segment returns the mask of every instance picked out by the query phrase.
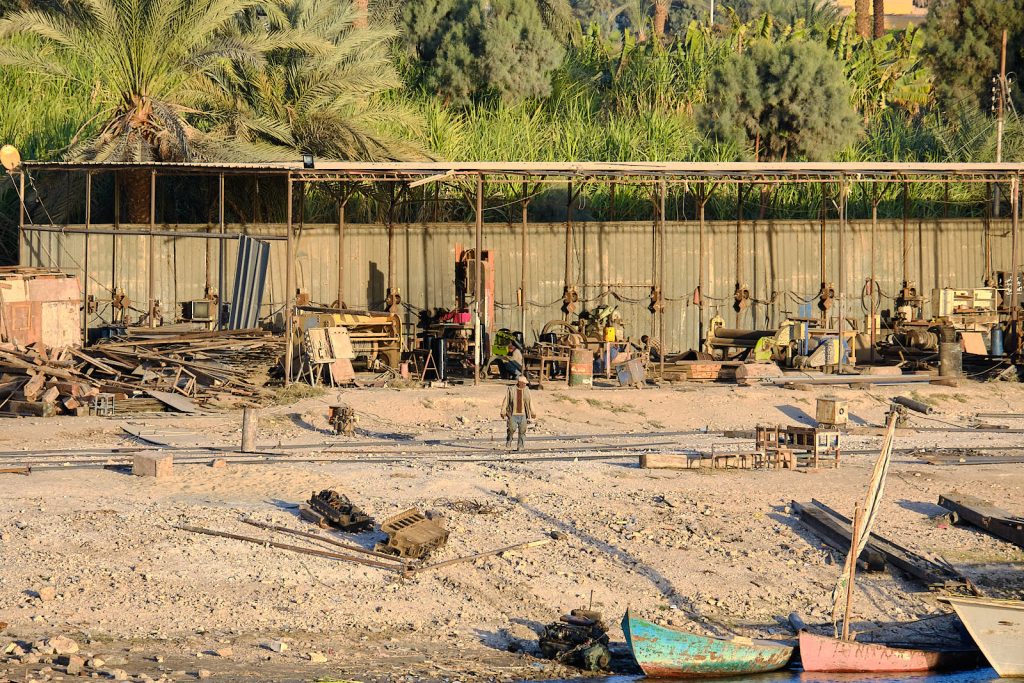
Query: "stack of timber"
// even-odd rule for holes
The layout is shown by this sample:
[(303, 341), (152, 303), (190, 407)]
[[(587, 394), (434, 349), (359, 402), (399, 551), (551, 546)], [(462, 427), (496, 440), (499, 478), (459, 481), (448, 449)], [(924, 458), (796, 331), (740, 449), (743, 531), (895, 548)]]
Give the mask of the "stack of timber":
[(60, 414), (86, 415), (97, 396), (108, 395), (112, 400), (113, 413), (157, 412), (169, 409), (194, 413), (207, 404), (238, 402), (258, 403), (268, 395), (262, 384), (271, 368), (277, 364), (284, 348), (283, 341), (261, 329), (217, 332), (197, 332), (172, 335), (151, 333), (124, 337), (83, 349), (48, 349), (38, 344), (26, 348), (0, 344), (0, 411), (17, 415), (50, 416)]
[(77, 371), (72, 349), (49, 350), (39, 342), (26, 347), (5, 343), (0, 345), (0, 412), (7, 414), (46, 417), (61, 414), (87, 414), (89, 405), (100, 390)]
[[(702, 360), (677, 360), (673, 362), (665, 362), (662, 378), (667, 381), (678, 382), (686, 381), (723, 382), (731, 382), (736, 380), (736, 370), (743, 362), (737, 361)], [(652, 363), (652, 368), (659, 369), (658, 363)]]

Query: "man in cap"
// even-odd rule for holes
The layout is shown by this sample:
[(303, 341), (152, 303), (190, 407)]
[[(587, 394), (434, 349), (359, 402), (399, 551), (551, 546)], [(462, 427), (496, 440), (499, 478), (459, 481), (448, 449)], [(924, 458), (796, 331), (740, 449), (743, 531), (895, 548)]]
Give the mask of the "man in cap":
[(518, 439), (517, 450), (522, 450), (525, 446), (525, 437), (527, 426), (527, 420), (534, 418), (531, 402), (530, 393), (525, 375), (519, 375), (516, 384), (509, 386), (502, 408), (501, 416), (507, 420), (507, 431), (506, 448), (511, 449), (514, 435), (518, 432)]

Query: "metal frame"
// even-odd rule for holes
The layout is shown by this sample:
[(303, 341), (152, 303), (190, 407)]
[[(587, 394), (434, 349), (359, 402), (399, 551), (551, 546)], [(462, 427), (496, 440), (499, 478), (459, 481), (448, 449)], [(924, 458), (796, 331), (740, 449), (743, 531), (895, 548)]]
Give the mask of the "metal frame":
[[(22, 203), (19, 212), (19, 245), (24, 245), (24, 233), (32, 231), (97, 234), (148, 236), (149, 300), (149, 324), (154, 327), (157, 289), (155, 265), (155, 241), (158, 236), (197, 237), (220, 240), (218, 295), (224, 296), (224, 239), (236, 239), (240, 233), (226, 233), (224, 214), (224, 179), (226, 175), (273, 176), (287, 180), (287, 216), (284, 236), (262, 234), (259, 239), (287, 241), (285, 324), (288, 348), (285, 360), (285, 382), (292, 381), (293, 318), (295, 303), (295, 239), (293, 183), (300, 183), (299, 226), (304, 222), (305, 183), (340, 183), (354, 191), (357, 183), (397, 183), (401, 189), (461, 179), (476, 182), (475, 231), (477, 254), (481, 254), (485, 184), (520, 184), (523, 191), (521, 302), (525, 318), (527, 271), (527, 233), (526, 212), (531, 196), (527, 185), (569, 185), (566, 249), (572, 248), (574, 187), (599, 184), (652, 185), (654, 207), (652, 293), (655, 313), (654, 332), (664, 338), (663, 294), (665, 265), (665, 199), (672, 185), (702, 184), (698, 196), (701, 246), (698, 292), (704, 297), (704, 207), (718, 184), (743, 186), (764, 183), (805, 183), (838, 186), (837, 201), (840, 264), (836, 287), (841, 322), (845, 295), (843, 243), (847, 225), (847, 199), (856, 183), (903, 183), (905, 203), (907, 183), (959, 182), (992, 184), (1009, 183), (1011, 198), (1013, 284), (1017, 283), (1019, 268), (1017, 263), (1021, 181), (1024, 163), (910, 163), (868, 162), (846, 163), (814, 162), (757, 163), (633, 162), (555, 163), (467, 162), (396, 162), (382, 163), (317, 161), (315, 168), (305, 168), (301, 162), (259, 163), (202, 163), (24, 162), (20, 180), (21, 194), (24, 198), (25, 176), (35, 171), (85, 172), (89, 178), (96, 172), (151, 171), (149, 230), (94, 229), (87, 218), (85, 231), (64, 226), (24, 224), (32, 219)], [(219, 183), (218, 233), (196, 233), (156, 230), (156, 180), (158, 175), (217, 175)], [(344, 200), (339, 205), (338, 238), (339, 276), (343, 270)], [(578, 284), (568, 258), (564, 285), (567, 292)], [(1016, 286), (1010, 288), (1014, 324), (1020, 326)], [(480, 344), (474, 357), (474, 382), (479, 382)], [(481, 293), (477, 290), (475, 308), (478, 325), (481, 318)], [(389, 291), (398, 284), (394, 281), (389, 245)], [(481, 288), (481, 262), (477, 258), (477, 289)], [(704, 301), (700, 301), (700, 329), (704, 330)], [(119, 205), (119, 185), (115, 181), (115, 203)], [(119, 206), (115, 208), (115, 227), (120, 223)], [(391, 213), (389, 209), (388, 234), (392, 240)], [(877, 220), (874, 204), (871, 219)]]

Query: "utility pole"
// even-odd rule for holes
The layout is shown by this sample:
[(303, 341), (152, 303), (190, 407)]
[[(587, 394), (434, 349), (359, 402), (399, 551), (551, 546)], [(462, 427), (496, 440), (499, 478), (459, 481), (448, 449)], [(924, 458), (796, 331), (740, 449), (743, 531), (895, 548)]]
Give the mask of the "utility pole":
[[(1007, 31), (1003, 30), (1002, 35), (1000, 65), (1000, 71), (995, 88), (996, 128), (996, 163), (1002, 163), (1002, 142), (1004, 126), (1004, 114), (1005, 102), (1008, 91), (1006, 77), (1006, 65)], [(998, 218), (1000, 214), (1000, 190), (997, 182), (994, 193), (994, 217)]]
[(715, 0), (710, 0), (710, 17), (709, 26), (713, 26), (714, 24), (715, 4)]

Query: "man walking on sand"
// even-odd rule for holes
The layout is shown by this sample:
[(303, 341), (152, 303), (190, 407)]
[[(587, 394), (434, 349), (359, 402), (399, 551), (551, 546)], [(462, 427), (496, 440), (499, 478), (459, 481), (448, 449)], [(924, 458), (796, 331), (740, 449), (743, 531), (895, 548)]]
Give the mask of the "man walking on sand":
[(523, 450), (525, 446), (525, 436), (527, 428), (527, 420), (534, 418), (531, 402), (530, 393), (525, 375), (519, 375), (516, 384), (508, 387), (507, 392), (500, 416), (507, 420), (507, 431), (506, 448), (511, 449), (514, 435), (518, 429), (518, 439), (517, 450)]

